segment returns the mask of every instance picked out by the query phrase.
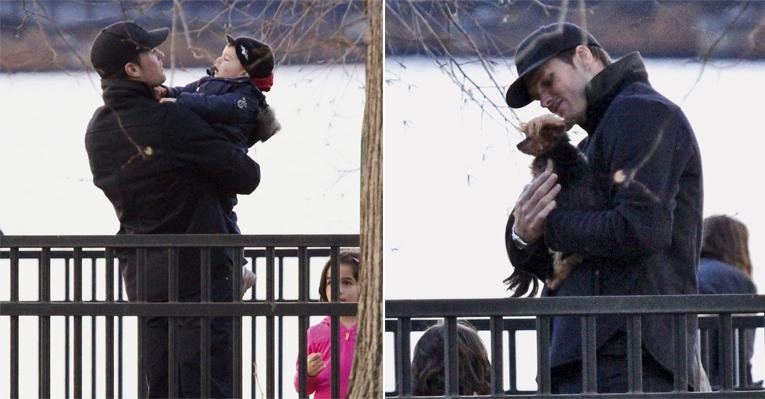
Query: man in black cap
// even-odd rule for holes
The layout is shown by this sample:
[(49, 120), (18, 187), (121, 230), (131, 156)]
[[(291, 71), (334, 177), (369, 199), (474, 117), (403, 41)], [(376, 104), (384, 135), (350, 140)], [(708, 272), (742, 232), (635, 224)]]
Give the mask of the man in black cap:
[[(589, 134), (579, 145), (597, 179), (602, 182), (610, 205), (602, 211), (566, 211), (556, 208), (555, 198), (560, 189), (550, 168), (531, 182), (519, 197), (506, 228), (506, 246), (512, 265), (545, 281), (552, 274), (549, 250), (584, 256), (583, 260), (556, 291), (545, 288), (543, 295), (570, 296), (697, 294), (695, 271), (699, 259), (702, 219), (702, 171), (698, 145), (690, 125), (680, 109), (650, 86), (642, 59), (636, 51), (613, 63), (592, 34), (570, 23), (558, 23), (541, 27), (524, 39), (518, 48), (515, 59), (519, 78), (507, 90), (506, 101), (510, 107), (520, 108), (534, 101), (563, 119), (547, 118), (541, 123), (531, 123), (532, 130), (550, 122), (570, 127), (577, 124)], [(673, 320), (671, 316), (644, 316), (642, 320), (643, 368), (643, 391), (670, 391), (675, 387), (696, 386), (697, 365), (695, 361), (695, 319), (688, 322), (686, 365), (676, 358), (673, 349)], [(598, 392), (627, 392), (626, 317), (622, 315), (598, 316), (596, 324)], [(582, 392), (580, 317), (554, 317), (552, 327), (551, 358), (553, 391), (561, 393)], [(691, 381), (680, 371), (685, 366)]]
[[(101, 78), (105, 105), (96, 110), (88, 126), (85, 141), (94, 183), (103, 191), (114, 207), (120, 223), (119, 234), (226, 234), (227, 229), (220, 199), (222, 195), (248, 194), (256, 188), (260, 178), (259, 167), (255, 162), (191, 111), (173, 104), (161, 104), (155, 99), (153, 88), (163, 83), (162, 52), (156, 49), (168, 36), (168, 28), (148, 31), (132, 22), (118, 22), (107, 27), (98, 34), (91, 48), (91, 62)], [(148, 386), (139, 396), (168, 397), (168, 349), (173, 350), (179, 377), (174, 386), (181, 397), (206, 397), (200, 390), (200, 322), (198, 318), (179, 317), (172, 320), (176, 328), (175, 348), (168, 348), (168, 321), (167, 317), (147, 317), (141, 327), (143, 334), (143, 368)], [(129, 300), (163, 302), (168, 300), (168, 251), (149, 249), (146, 254), (142, 290), (137, 287), (136, 250), (126, 250), (117, 252)], [(211, 378), (209, 397), (228, 397), (232, 396), (232, 326), (230, 318), (213, 318), (210, 327)], [(181, 248), (178, 252), (178, 301), (200, 302), (200, 248)], [(210, 260), (211, 301), (231, 301), (235, 292), (239, 296), (239, 287), (232, 287), (232, 254), (220, 248), (213, 248)]]

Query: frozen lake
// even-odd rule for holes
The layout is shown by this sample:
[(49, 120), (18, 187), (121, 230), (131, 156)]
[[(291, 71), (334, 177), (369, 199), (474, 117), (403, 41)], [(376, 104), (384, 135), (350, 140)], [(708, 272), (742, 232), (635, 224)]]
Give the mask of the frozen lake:
[[(266, 95), (282, 125), (282, 131), (265, 143), (258, 143), (249, 153), (261, 166), (262, 178), (260, 186), (250, 196), (240, 196), (237, 208), (242, 232), (246, 234), (358, 233), (359, 207), (360, 136), (363, 107), (364, 65), (350, 65), (343, 67), (281, 67), (276, 71), (274, 88)], [(87, 124), (95, 109), (102, 104), (100, 82), (96, 74), (34, 73), (30, 74), (0, 74), (0, 102), (3, 106), (3, 116), (0, 122), (0, 178), (5, 188), (0, 203), (0, 228), (7, 234), (114, 234), (118, 227), (114, 210), (101, 191), (93, 185), (84, 146), (84, 135)], [(169, 85), (183, 85), (200, 78), (205, 71), (193, 70), (173, 73), (167, 71)]]

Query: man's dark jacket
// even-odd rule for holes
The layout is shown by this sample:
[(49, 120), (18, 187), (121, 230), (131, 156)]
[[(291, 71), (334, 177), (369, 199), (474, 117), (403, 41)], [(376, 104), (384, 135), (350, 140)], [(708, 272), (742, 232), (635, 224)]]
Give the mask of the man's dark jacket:
[[(530, 272), (544, 281), (551, 273), (548, 248), (555, 251), (584, 255), (584, 259), (556, 292), (542, 292), (551, 296), (650, 295), (697, 294), (696, 269), (699, 260), (702, 220), (702, 169), (698, 146), (692, 129), (680, 108), (658, 93), (650, 86), (642, 60), (638, 53), (632, 53), (607, 67), (592, 79), (586, 90), (588, 106), (584, 128), (589, 135), (578, 145), (608, 195), (608, 208), (601, 211), (572, 211), (554, 210), (547, 218), (543, 238), (524, 250), (517, 249), (509, 236), (514, 219), (511, 214), (506, 230), (506, 244), (510, 260), (514, 266)], [(642, 344), (657, 361), (670, 371), (674, 369), (672, 317), (666, 316), (644, 316), (642, 320)], [(553, 367), (581, 359), (581, 333), (579, 317), (555, 317), (552, 323), (551, 362)], [(618, 331), (625, 331), (624, 315), (597, 317), (597, 341), (598, 347)], [(689, 321), (688, 348), (695, 348), (695, 319)], [(694, 371), (693, 352), (689, 352), (689, 371)]]
[[(152, 90), (142, 82), (119, 79), (103, 79), (102, 83), (104, 106), (97, 109), (88, 126), (85, 142), (95, 186), (102, 189), (115, 208), (120, 224), (119, 234), (225, 234), (227, 230), (220, 199), (221, 195), (246, 194), (254, 191), (260, 180), (259, 166), (246, 153), (232, 144), (191, 111), (172, 103), (158, 103), (153, 97)], [(167, 251), (149, 251), (146, 300), (161, 301), (167, 299)], [(199, 249), (181, 249), (179, 261), (181, 278), (181, 300), (190, 299), (199, 294)], [(121, 251), (120, 258), (129, 299), (136, 299), (134, 251)], [(212, 250), (212, 279), (231, 275), (231, 255), (222, 250)]]

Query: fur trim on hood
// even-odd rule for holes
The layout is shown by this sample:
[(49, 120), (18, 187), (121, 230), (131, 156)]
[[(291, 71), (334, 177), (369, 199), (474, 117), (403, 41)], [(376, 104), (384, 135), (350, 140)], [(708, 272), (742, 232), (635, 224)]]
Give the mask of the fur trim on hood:
[(267, 106), (257, 114), (255, 122), (254, 133), (251, 138), (252, 143), (248, 143), (251, 145), (259, 141), (264, 142), (281, 130), (281, 126), (279, 122), (276, 118), (272, 107)]

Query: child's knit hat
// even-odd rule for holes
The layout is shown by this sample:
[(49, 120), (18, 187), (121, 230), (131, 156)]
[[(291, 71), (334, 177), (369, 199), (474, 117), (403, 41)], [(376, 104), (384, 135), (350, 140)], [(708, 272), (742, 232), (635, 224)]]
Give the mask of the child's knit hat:
[(240, 37), (235, 39), (229, 35), (226, 35), (227, 42), (234, 47), (238, 59), (251, 78), (264, 78), (270, 76), (273, 70), (275, 62), (273, 53), (271, 48), (266, 44), (254, 39), (246, 37)]

